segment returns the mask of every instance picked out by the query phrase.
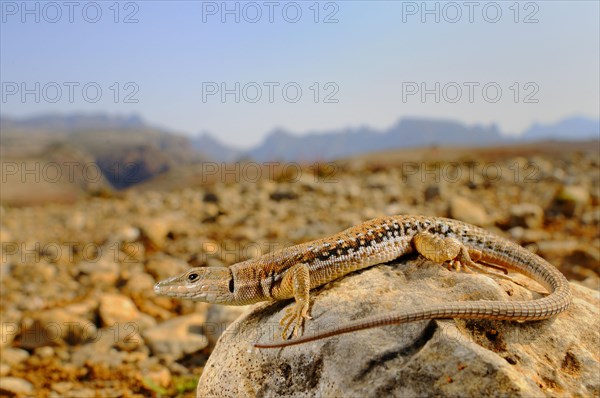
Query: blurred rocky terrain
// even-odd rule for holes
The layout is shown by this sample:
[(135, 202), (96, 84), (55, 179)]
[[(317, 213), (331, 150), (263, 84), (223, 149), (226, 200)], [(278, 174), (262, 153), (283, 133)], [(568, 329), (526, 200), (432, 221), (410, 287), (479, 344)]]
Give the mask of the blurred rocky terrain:
[[(209, 169), (172, 169), (162, 177), (117, 194), (112, 191), (76, 198), (73, 203), (32, 206), (1, 205), (0, 393), (9, 396), (71, 397), (195, 396), (195, 387), (219, 335), (246, 308), (220, 307), (154, 296), (153, 283), (191, 267), (228, 265), (292, 244), (325, 236), (374, 217), (392, 214), (420, 214), (451, 217), (476, 224), (507, 237), (538, 253), (560, 269), (571, 281), (600, 290), (600, 164), (597, 141), (590, 144), (560, 144), (478, 150), (434, 148), (387, 152), (314, 165), (280, 164), (273, 168), (266, 164), (240, 163), (226, 170), (221, 164)], [(208, 180), (198, 173), (211, 174)]]

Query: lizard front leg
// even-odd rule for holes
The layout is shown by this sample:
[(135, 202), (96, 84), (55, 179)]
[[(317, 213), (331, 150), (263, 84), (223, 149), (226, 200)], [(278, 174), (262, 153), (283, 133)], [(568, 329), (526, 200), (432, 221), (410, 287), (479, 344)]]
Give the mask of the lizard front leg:
[(293, 337), (297, 337), (302, 330), (305, 319), (312, 319), (308, 314), (310, 299), (310, 278), (308, 266), (303, 263), (295, 265), (288, 270), (282, 281), (282, 287), (288, 286), (292, 287), (295, 300), (295, 304), (291, 307), (287, 309), (285, 314), (279, 323), (283, 327), (282, 336), (284, 340), (289, 338), (288, 331), (293, 325)]

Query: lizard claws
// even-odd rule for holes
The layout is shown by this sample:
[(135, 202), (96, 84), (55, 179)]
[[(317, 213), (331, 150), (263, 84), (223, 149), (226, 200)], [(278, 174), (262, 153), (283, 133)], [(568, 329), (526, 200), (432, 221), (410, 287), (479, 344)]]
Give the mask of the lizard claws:
[(307, 302), (304, 303), (298, 302), (293, 305), (293, 306), (286, 309), (286, 312), (282, 319), (281, 318), (280, 324), (283, 328), (282, 335), (282, 339), (286, 340), (289, 338), (288, 331), (293, 326), (292, 336), (297, 337), (301, 332), (303, 328), (305, 319), (309, 320), (313, 318), (308, 315), (309, 303)]
[(447, 268), (451, 271), (460, 272), (462, 271), (466, 273), (474, 273), (472, 269), (466, 264), (464, 264), (459, 260), (449, 260)]

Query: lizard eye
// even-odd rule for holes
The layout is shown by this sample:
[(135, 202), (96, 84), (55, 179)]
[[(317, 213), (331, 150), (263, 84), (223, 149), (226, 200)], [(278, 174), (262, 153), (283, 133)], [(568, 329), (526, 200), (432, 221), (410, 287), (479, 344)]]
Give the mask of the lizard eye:
[(197, 273), (193, 273), (188, 276), (188, 280), (193, 282), (194, 281), (198, 278), (198, 274)]

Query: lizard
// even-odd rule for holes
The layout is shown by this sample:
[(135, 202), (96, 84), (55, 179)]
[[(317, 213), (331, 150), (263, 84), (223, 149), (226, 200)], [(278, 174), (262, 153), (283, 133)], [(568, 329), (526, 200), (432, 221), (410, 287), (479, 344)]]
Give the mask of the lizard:
[[(291, 246), (225, 267), (202, 267), (192, 268), (181, 274), (156, 283), (154, 289), (156, 294), (226, 305), (245, 305), (265, 301), (295, 299), (295, 304), (287, 309), (280, 322), (283, 342), (253, 344), (259, 348), (283, 347), (368, 328), (428, 319), (459, 318), (529, 321), (549, 318), (567, 309), (572, 299), (568, 281), (560, 271), (540, 257), (517, 244), (478, 227), (456, 220), (438, 217), (399, 215), (375, 218), (328, 237)], [(469, 272), (475, 270), (490, 273), (484, 266), (520, 272), (536, 281), (549, 291), (548, 295), (540, 299), (528, 301), (459, 301), (436, 304), (424, 304), (416, 308), (358, 320), (309, 336), (297, 337), (303, 328), (305, 320), (309, 320), (310, 291), (329, 282), (355, 271), (391, 261), (403, 255), (415, 252), (429, 260), (445, 264), (451, 270)], [(293, 339), (288, 340), (291, 327)]]

